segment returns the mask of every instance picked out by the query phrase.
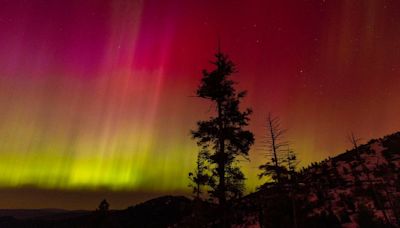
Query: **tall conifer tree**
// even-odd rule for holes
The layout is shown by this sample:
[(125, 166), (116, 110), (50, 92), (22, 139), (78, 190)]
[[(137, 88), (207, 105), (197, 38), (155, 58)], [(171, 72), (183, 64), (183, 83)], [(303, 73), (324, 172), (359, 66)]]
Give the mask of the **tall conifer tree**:
[(232, 74), (236, 72), (235, 65), (226, 55), (219, 51), (215, 55), (215, 61), (211, 63), (216, 67), (211, 71), (204, 70), (200, 84), (196, 92), (197, 96), (211, 102), (215, 111), (213, 116), (206, 120), (198, 121), (196, 130), (192, 130), (192, 136), (202, 148), (210, 152), (208, 159), (212, 167), (210, 167), (212, 175), (210, 178), (211, 196), (217, 198), (220, 205), (225, 206), (227, 200), (240, 194), (243, 190), (244, 175), (237, 165), (239, 155), (248, 159), (248, 153), (252, 144), (254, 143), (254, 137), (252, 132), (244, 129), (248, 124), (250, 115), (252, 111), (248, 108), (243, 111), (239, 109), (240, 102), (246, 95), (246, 91), (237, 92), (234, 86), (236, 84), (231, 78)]

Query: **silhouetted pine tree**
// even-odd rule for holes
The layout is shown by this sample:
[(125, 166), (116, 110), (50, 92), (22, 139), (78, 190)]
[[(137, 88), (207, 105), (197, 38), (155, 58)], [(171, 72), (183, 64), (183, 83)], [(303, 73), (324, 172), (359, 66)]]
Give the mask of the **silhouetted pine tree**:
[(287, 152), (286, 158), (285, 160), (287, 165), (287, 169), (289, 177), (292, 180), (294, 180), (297, 172), (296, 171), (297, 165), (298, 165), (300, 161), (298, 160), (297, 155), (295, 152), (295, 151), (288, 147)]
[(287, 154), (287, 158), (286, 158), (288, 174), (289, 188), (289, 195), (292, 203), (291, 208), (292, 206), (292, 209), (293, 227), (296, 228), (298, 227), (297, 220), (297, 213), (296, 198), (297, 192), (296, 192), (298, 184), (297, 179), (297, 174), (296, 169), (299, 162), (297, 158), (296, 153), (288, 147)]
[(109, 207), (110, 206), (106, 199), (103, 199), (100, 203), (95, 213), (96, 213), (95, 220), (92, 222), (94, 222), (93, 227), (101, 227), (99, 228), (105, 227), (109, 227), (109, 225), (107, 219), (108, 215)]
[(103, 199), (100, 203), (98, 209), (99, 212), (103, 213), (107, 213), (107, 212), (109, 209), (109, 203), (105, 200), (107, 199)]
[(197, 129), (192, 131), (192, 136), (203, 149), (210, 151), (209, 158), (208, 158), (211, 165), (210, 170), (212, 174), (209, 184), (211, 188), (211, 196), (218, 198), (219, 204), (224, 208), (229, 195), (233, 193), (236, 195), (243, 191), (244, 176), (240, 169), (235, 164), (239, 155), (248, 158), (248, 154), (250, 147), (254, 142), (254, 135), (249, 131), (243, 129), (248, 125), (250, 113), (252, 112), (250, 108), (240, 112), (239, 106), (241, 101), (246, 95), (245, 91), (237, 92), (233, 85), (237, 84), (231, 79), (232, 74), (236, 72), (234, 63), (222, 52), (218, 51), (215, 56), (216, 60), (212, 63), (216, 68), (211, 71), (204, 70), (201, 82), (196, 92), (198, 97), (208, 100), (214, 105), (215, 111), (215, 115), (206, 120), (197, 122)]
[(209, 155), (207, 151), (203, 150), (198, 153), (196, 164), (196, 168), (194, 172), (190, 172), (189, 174), (189, 178), (191, 182), (189, 185), (193, 190), (193, 192), (198, 200), (199, 198), (200, 200), (201, 195), (203, 192), (201, 188), (203, 186), (207, 184), (209, 180), (209, 175), (207, 171), (208, 169), (207, 159), (209, 158)]
[(228, 165), (226, 171), (226, 190), (228, 199), (236, 199), (242, 197), (245, 190), (245, 177), (238, 166), (230, 165)]

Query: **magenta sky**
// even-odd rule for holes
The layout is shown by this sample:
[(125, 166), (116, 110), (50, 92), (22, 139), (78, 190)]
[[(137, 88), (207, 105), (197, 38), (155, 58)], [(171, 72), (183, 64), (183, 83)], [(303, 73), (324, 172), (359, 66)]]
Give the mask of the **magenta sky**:
[[(235, 79), (249, 92), (245, 105), (251, 106), (254, 111), (250, 127), (256, 134), (256, 144), (251, 152), (252, 162), (244, 164), (250, 191), (259, 184), (256, 167), (263, 161), (261, 143), (264, 132), (264, 122), (268, 111), (278, 115), (289, 130), (288, 136), (304, 165), (342, 152), (347, 148), (346, 135), (352, 130), (365, 140), (398, 131), (400, 124), (400, 2), (384, 0), (333, 1), (329, 0), (269, 1), (214, 0), (162, 1), (60, 1), (41, 0), (27, 1), (12, 1), (0, 0), (0, 174), (0, 187), (8, 190), (27, 185), (41, 189), (71, 191), (108, 188), (112, 191), (151, 192), (187, 191), (187, 172), (192, 168), (197, 150), (195, 143), (190, 140), (189, 130), (195, 127), (196, 120), (206, 117), (210, 105), (191, 97), (201, 76), (201, 69), (208, 68), (220, 37), (222, 48), (237, 63), (239, 71)], [(8, 207), (22, 205), (9, 196), (10, 201), (3, 204)], [(91, 207), (84, 203), (65, 207)], [(31, 207), (43, 207), (36, 200)], [(128, 206), (122, 200), (117, 206)]]

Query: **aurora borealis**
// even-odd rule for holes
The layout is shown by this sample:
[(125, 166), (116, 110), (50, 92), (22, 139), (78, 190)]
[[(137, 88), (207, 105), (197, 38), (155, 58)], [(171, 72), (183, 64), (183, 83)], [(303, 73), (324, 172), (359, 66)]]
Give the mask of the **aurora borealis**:
[(269, 111), (280, 116), (284, 125), (289, 129), (287, 137), (305, 165), (339, 153), (350, 147), (346, 141), (346, 136), (350, 130), (366, 140), (400, 130), (400, 2), (387, 0), (366, 0), (344, 1), (322, 0), (276, 1), (251, 0), (159, 1), (154, 0), (132, 1), (125, 0), (105, 1), (0, 0), (0, 188), (13, 189), (30, 186), (47, 191), (73, 191), (107, 189), (111, 191), (154, 192), (189, 192), (187, 174), (193, 167), (198, 149), (188, 134), (197, 121), (210, 115), (210, 105), (193, 96), (203, 68), (208, 68), (220, 37), (222, 49), (236, 62), (239, 71), (234, 78), (242, 88), (249, 92), (243, 105), (253, 107), (253, 113), (249, 128), (255, 133), (256, 143), (250, 153), (251, 162), (242, 162), (248, 178), (247, 187), (251, 192), (261, 182), (257, 180), (258, 165), (264, 161), (262, 143), (266, 116)]

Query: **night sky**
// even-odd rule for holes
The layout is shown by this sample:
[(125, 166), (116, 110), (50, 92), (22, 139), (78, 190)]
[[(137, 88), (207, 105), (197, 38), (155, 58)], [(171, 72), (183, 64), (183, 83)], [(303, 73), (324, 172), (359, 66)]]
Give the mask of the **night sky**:
[[(125, 207), (152, 195), (189, 192), (187, 174), (193, 168), (198, 149), (190, 136), (190, 129), (196, 128), (196, 121), (211, 115), (210, 104), (193, 96), (204, 68), (209, 68), (220, 39), (222, 51), (226, 52), (237, 65), (239, 71), (234, 77), (240, 88), (249, 90), (243, 106), (253, 107), (250, 129), (255, 133), (256, 143), (250, 153), (251, 162), (243, 162), (249, 192), (262, 182), (257, 179), (257, 167), (264, 162), (262, 142), (265, 132), (265, 122), (268, 111), (280, 117), (283, 125), (289, 129), (287, 138), (298, 153), (303, 166), (342, 152), (351, 147), (345, 139), (350, 130), (366, 141), (371, 138), (378, 137), (400, 130), (400, 1), (380, 0), (339, 1), (335, 0), (299, 0), (287, 1), (245, 0), (130, 1), (78, 0), (0, 0), (0, 198), (0, 207), (30, 207), (95, 208), (105, 194), (109, 199), (112, 208)], [(50, 200), (41, 200), (46, 195)]]

